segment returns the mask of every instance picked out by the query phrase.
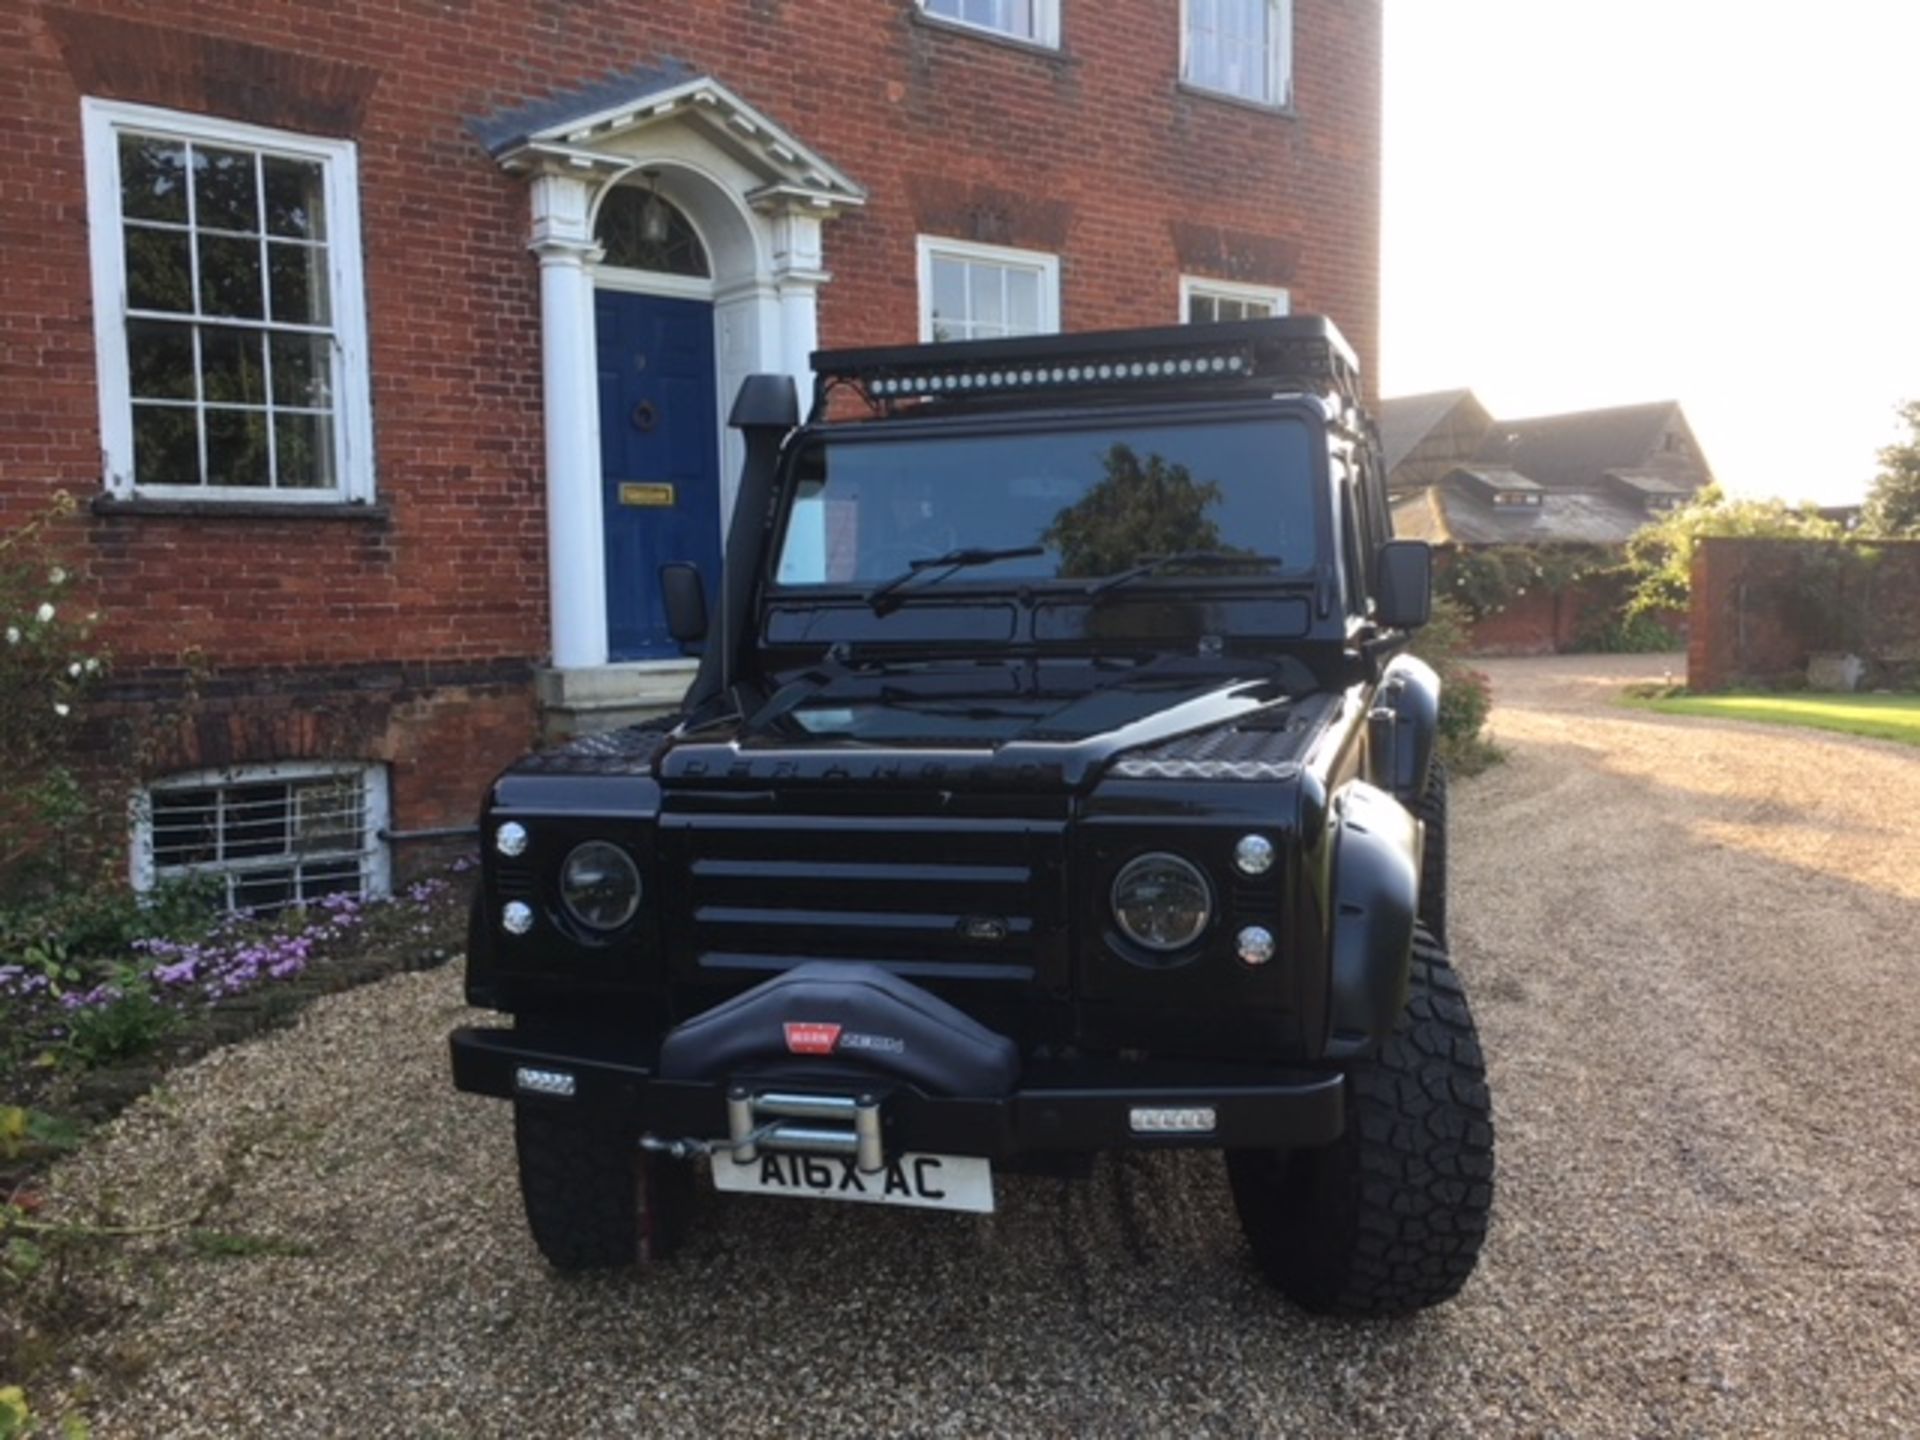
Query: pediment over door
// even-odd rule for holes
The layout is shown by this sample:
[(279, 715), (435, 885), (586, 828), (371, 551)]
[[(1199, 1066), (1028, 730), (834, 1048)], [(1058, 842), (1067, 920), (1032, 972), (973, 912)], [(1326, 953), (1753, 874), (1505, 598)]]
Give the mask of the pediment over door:
[(610, 176), (624, 172), (658, 149), (663, 128), (686, 128), (752, 177), (743, 197), (756, 207), (784, 202), (829, 211), (864, 205), (866, 192), (833, 164), (712, 76), (670, 65), (631, 72), (565, 95), (476, 121), (473, 127), (496, 161), (509, 172), (526, 173), (563, 167)]

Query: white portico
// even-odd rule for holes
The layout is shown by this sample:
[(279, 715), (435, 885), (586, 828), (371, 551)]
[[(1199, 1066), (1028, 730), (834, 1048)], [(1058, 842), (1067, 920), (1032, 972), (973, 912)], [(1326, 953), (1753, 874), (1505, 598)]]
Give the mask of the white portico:
[[(543, 702), (568, 713), (574, 728), (598, 728), (644, 708), (674, 703), (693, 665), (681, 658), (609, 665), (606, 466), (602, 443), (606, 362), (596, 334), (596, 297), (618, 292), (711, 301), (713, 401), (699, 423), (714, 428), (710, 455), (717, 457), (718, 503), (707, 510), (723, 528), (739, 478), (740, 442), (723, 424), (742, 379), (755, 372), (790, 373), (804, 398), (810, 387), (809, 354), (817, 346), (817, 294), (829, 277), (822, 264), (822, 224), (866, 197), (850, 179), (708, 75), (669, 70), (598, 88), (566, 113), (564, 101), (491, 123), (490, 147), (505, 170), (527, 176), (531, 208), (530, 248), (539, 260), (540, 278), (552, 673), (543, 679)], [(620, 185), (640, 185), (670, 204), (696, 235), (704, 276), (607, 267), (599, 224), (608, 196)]]

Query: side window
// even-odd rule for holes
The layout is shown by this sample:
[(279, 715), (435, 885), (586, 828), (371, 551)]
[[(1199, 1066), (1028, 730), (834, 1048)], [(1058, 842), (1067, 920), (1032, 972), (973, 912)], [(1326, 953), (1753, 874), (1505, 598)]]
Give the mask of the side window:
[(917, 0), (923, 13), (957, 25), (1001, 35), (1039, 45), (1057, 48), (1059, 44), (1059, 0)]
[(103, 443), (107, 486), (118, 493), (206, 499), (341, 501), (371, 498), (373, 479), (355, 149), (351, 144), (89, 98), (83, 104)]
[(1181, 79), (1187, 85), (1264, 106), (1283, 108), (1292, 101), (1292, 0), (1182, 0)]
[(1356, 502), (1351, 468), (1344, 458), (1335, 457), (1332, 466), (1338, 497), (1342, 570), (1347, 611), (1352, 615), (1364, 616), (1369, 610), (1370, 574), (1359, 508)]
[(995, 338), (1055, 332), (1060, 328), (1059, 257), (1046, 253), (921, 236), (918, 245), (921, 336), (923, 343)]
[(1290, 296), (1286, 289), (1182, 275), (1180, 282), (1182, 323), (1198, 324), (1284, 316), (1290, 312)]

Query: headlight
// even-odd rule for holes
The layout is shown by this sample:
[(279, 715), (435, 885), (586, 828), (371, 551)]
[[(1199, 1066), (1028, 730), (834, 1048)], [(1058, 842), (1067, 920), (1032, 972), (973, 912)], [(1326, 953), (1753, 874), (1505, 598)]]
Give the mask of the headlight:
[(633, 917), (641, 900), (641, 878), (633, 861), (622, 848), (604, 841), (589, 841), (574, 848), (565, 859), (561, 876), (561, 896), (568, 911), (581, 923), (595, 930), (615, 931)]
[(1130, 861), (1118, 874), (1111, 893), (1114, 918), (1127, 937), (1148, 949), (1167, 953), (1185, 948), (1199, 938), (1210, 920), (1211, 892), (1206, 878), (1197, 867), (1176, 855), (1153, 852)]

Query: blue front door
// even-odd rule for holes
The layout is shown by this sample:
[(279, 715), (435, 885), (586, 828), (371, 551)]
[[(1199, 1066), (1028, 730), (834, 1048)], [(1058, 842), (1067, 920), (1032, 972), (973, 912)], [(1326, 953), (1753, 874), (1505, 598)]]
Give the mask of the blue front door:
[(716, 599), (720, 560), (719, 475), (713, 307), (710, 302), (665, 298), (597, 290), (596, 306), (609, 644), (612, 660), (670, 658), (684, 653), (668, 634), (658, 577), (661, 565), (676, 561), (695, 563), (702, 570), (710, 599)]

